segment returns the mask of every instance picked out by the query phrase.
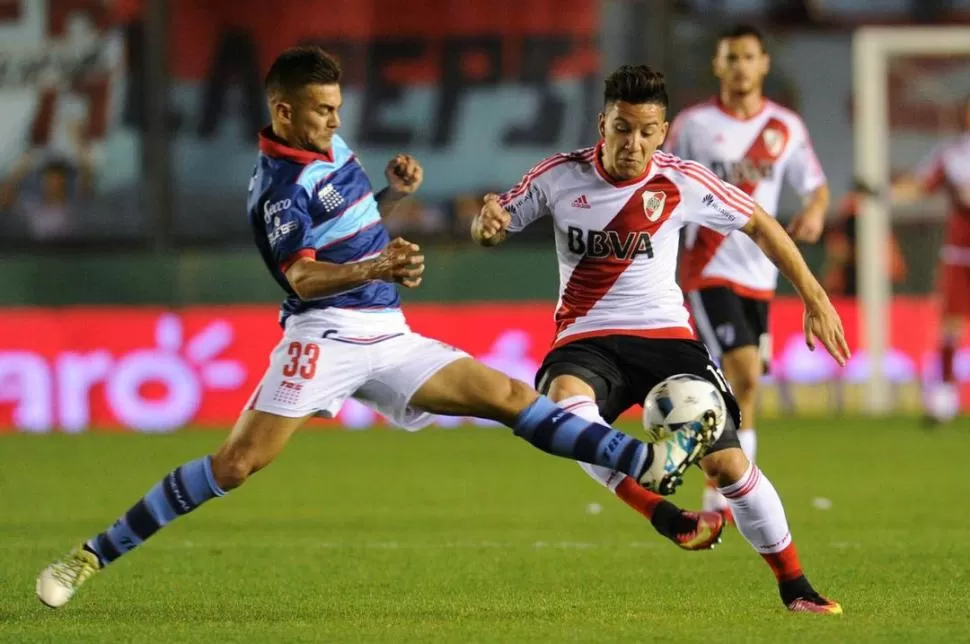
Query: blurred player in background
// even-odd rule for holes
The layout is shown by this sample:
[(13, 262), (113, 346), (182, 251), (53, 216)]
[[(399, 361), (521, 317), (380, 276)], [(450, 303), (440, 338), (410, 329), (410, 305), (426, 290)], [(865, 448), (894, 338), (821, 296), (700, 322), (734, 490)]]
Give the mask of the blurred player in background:
[[(391, 241), (381, 219), (420, 187), (424, 174), (418, 162), (406, 155), (396, 155), (385, 169), (388, 187), (375, 195), (362, 165), (336, 131), (341, 124), (341, 69), (338, 62), (318, 47), (302, 47), (284, 51), (268, 72), (265, 88), (273, 124), (258, 135), (260, 154), (249, 184), (248, 213), (256, 245), (269, 271), (286, 295), (280, 314), (283, 338), (271, 355), (269, 368), (226, 441), (213, 455), (189, 461), (168, 474), (112, 525), (45, 568), (37, 579), (36, 593), (47, 606), (61, 607), (92, 574), (132, 550), (174, 519), (237, 487), (276, 458), (294, 432), (313, 416), (334, 417), (347, 399), (354, 398), (408, 430), (429, 425), (435, 414), (477, 417), (505, 424), (534, 446), (546, 452), (618, 470), (659, 489), (676, 485), (683, 473), (711, 444), (713, 432), (691, 426), (676, 431), (671, 439), (650, 446), (600, 423), (571, 414), (525, 384), (470, 358), (465, 352), (411, 332), (402, 313), (396, 285), (415, 288), (421, 283), (425, 260), (417, 246), (399, 238)], [(361, 446), (360, 461), (365, 469), (369, 460), (366, 446)]]
[(970, 95), (961, 103), (959, 116), (962, 129), (960, 134), (939, 144), (918, 166), (913, 172), (894, 182), (891, 191), (892, 202), (899, 204), (914, 202), (940, 189), (944, 189), (952, 204), (940, 257), (938, 284), (942, 307), (939, 342), (941, 359), (942, 379), (927, 390), (926, 403), (928, 419), (934, 422), (945, 422), (951, 420), (959, 413), (960, 403), (959, 390), (954, 371), (954, 358), (970, 312)]
[[(721, 85), (718, 97), (681, 111), (673, 123), (664, 149), (677, 156), (698, 162), (763, 205), (770, 216), (776, 216), (784, 179), (802, 197), (804, 207), (787, 228), (795, 241), (813, 243), (820, 239), (830, 198), (827, 183), (802, 119), (795, 113), (763, 97), (763, 84), (771, 63), (760, 32), (751, 26), (736, 26), (719, 37), (712, 67)], [(724, 236), (696, 224), (687, 227), (680, 279), (687, 294), (696, 328), (729, 382), (741, 408), (742, 426), (738, 433), (744, 452), (754, 461), (756, 450), (755, 413), (758, 387), (772, 357), (768, 316), (777, 281), (777, 269), (754, 240), (740, 233)], [(708, 486), (703, 498), (703, 509), (728, 512), (727, 499)]]
[[(840, 605), (819, 595), (804, 576), (778, 492), (740, 448), (737, 432), (740, 419), (738, 405), (705, 347), (695, 339), (676, 277), (681, 227), (697, 226), (719, 239), (744, 233), (770, 255), (804, 300), (806, 340), (814, 349), (813, 333), (842, 365), (848, 357), (841, 321), (785, 230), (745, 192), (722, 181), (698, 163), (657, 151), (668, 133), (665, 76), (645, 66), (623, 66), (606, 79), (603, 111), (599, 116), (600, 142), (594, 147), (551, 157), (539, 163), (512, 189), (500, 195), (487, 195), (480, 215), (472, 224), (472, 237), (483, 246), (494, 246), (544, 216), (553, 218), (560, 277), (560, 297), (555, 315), (557, 339), (536, 376), (537, 388), (567, 409), (595, 423), (611, 422), (629, 408), (642, 404), (652, 386), (681, 372), (707, 379), (721, 392), (729, 412), (726, 428), (699, 465), (729, 501), (741, 533), (774, 570), (783, 604), (794, 612), (841, 613)], [(721, 529), (632, 484), (624, 475), (606, 468), (583, 466), (589, 475), (648, 517), (659, 532), (690, 549), (710, 547)]]

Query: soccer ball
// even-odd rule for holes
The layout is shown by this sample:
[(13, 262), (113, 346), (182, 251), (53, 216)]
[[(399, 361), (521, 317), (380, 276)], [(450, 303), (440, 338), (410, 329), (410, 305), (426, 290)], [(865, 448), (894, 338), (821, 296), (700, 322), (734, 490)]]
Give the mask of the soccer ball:
[(647, 437), (647, 441), (652, 443), (667, 440), (678, 430), (689, 423), (703, 423), (707, 415), (713, 414), (716, 423), (715, 440), (721, 435), (726, 423), (726, 407), (722, 396), (716, 387), (706, 379), (690, 374), (678, 374), (670, 377), (654, 386), (647, 395), (643, 405), (643, 424)]

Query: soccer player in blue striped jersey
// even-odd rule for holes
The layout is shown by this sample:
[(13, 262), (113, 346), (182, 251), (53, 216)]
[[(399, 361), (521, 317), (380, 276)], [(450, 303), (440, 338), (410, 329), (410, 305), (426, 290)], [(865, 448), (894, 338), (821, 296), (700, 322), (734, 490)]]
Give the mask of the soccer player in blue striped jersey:
[(411, 332), (401, 311), (397, 287), (418, 287), (424, 270), (424, 258), (418, 246), (402, 239), (390, 240), (380, 218), (418, 189), (424, 177), (420, 165), (406, 154), (393, 158), (384, 172), (389, 185), (376, 195), (360, 162), (336, 132), (340, 124), (340, 66), (330, 55), (315, 46), (288, 49), (273, 63), (265, 84), (273, 124), (259, 135), (259, 156), (249, 187), (248, 210), (256, 245), (268, 269), (286, 295), (280, 314), (283, 337), (271, 355), (267, 371), (229, 436), (215, 453), (184, 463), (160, 480), (115, 523), (49, 565), (38, 577), (36, 588), (39, 599), (52, 608), (64, 605), (90, 576), (138, 546), (171, 521), (236, 488), (275, 458), (293, 433), (312, 415), (334, 416), (348, 397), (357, 399), (406, 429), (417, 429), (429, 423), (435, 414), (478, 417), (506, 424), (515, 434), (545, 452), (623, 472), (651, 489), (670, 494), (688, 466), (697, 461), (715, 439), (715, 427), (685, 427), (667, 441), (649, 445), (606, 426), (569, 413), (527, 385), (479, 363), (460, 350)]

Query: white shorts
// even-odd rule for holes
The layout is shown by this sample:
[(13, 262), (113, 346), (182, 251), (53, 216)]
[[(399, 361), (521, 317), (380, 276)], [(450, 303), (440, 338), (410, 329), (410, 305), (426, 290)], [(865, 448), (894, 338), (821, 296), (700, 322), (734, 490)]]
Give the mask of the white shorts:
[(333, 419), (348, 398), (354, 398), (405, 429), (417, 430), (433, 422), (433, 415), (409, 406), (410, 398), (435, 373), (455, 360), (469, 356), (465, 352), (412, 332), (400, 311), (366, 312), (342, 309), (326, 309), (288, 318), (283, 338), (271, 354), (269, 367), (246, 408), (288, 417), (317, 416)]

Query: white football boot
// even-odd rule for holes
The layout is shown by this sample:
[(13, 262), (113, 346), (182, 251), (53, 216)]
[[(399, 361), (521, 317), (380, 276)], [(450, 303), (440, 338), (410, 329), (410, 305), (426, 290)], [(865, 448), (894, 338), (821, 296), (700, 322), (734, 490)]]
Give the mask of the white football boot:
[(76, 591), (87, 579), (100, 570), (101, 565), (97, 557), (81, 545), (71, 551), (52, 563), (39, 574), (36, 584), (36, 593), (41, 602), (52, 608), (57, 608), (67, 603)]
[(701, 420), (686, 423), (674, 432), (673, 436), (667, 440), (652, 444), (654, 458), (639, 479), (640, 484), (646, 488), (662, 495), (672, 495), (681, 482), (686, 469), (701, 459), (723, 431), (723, 427), (718, 424), (714, 411), (708, 411)]

